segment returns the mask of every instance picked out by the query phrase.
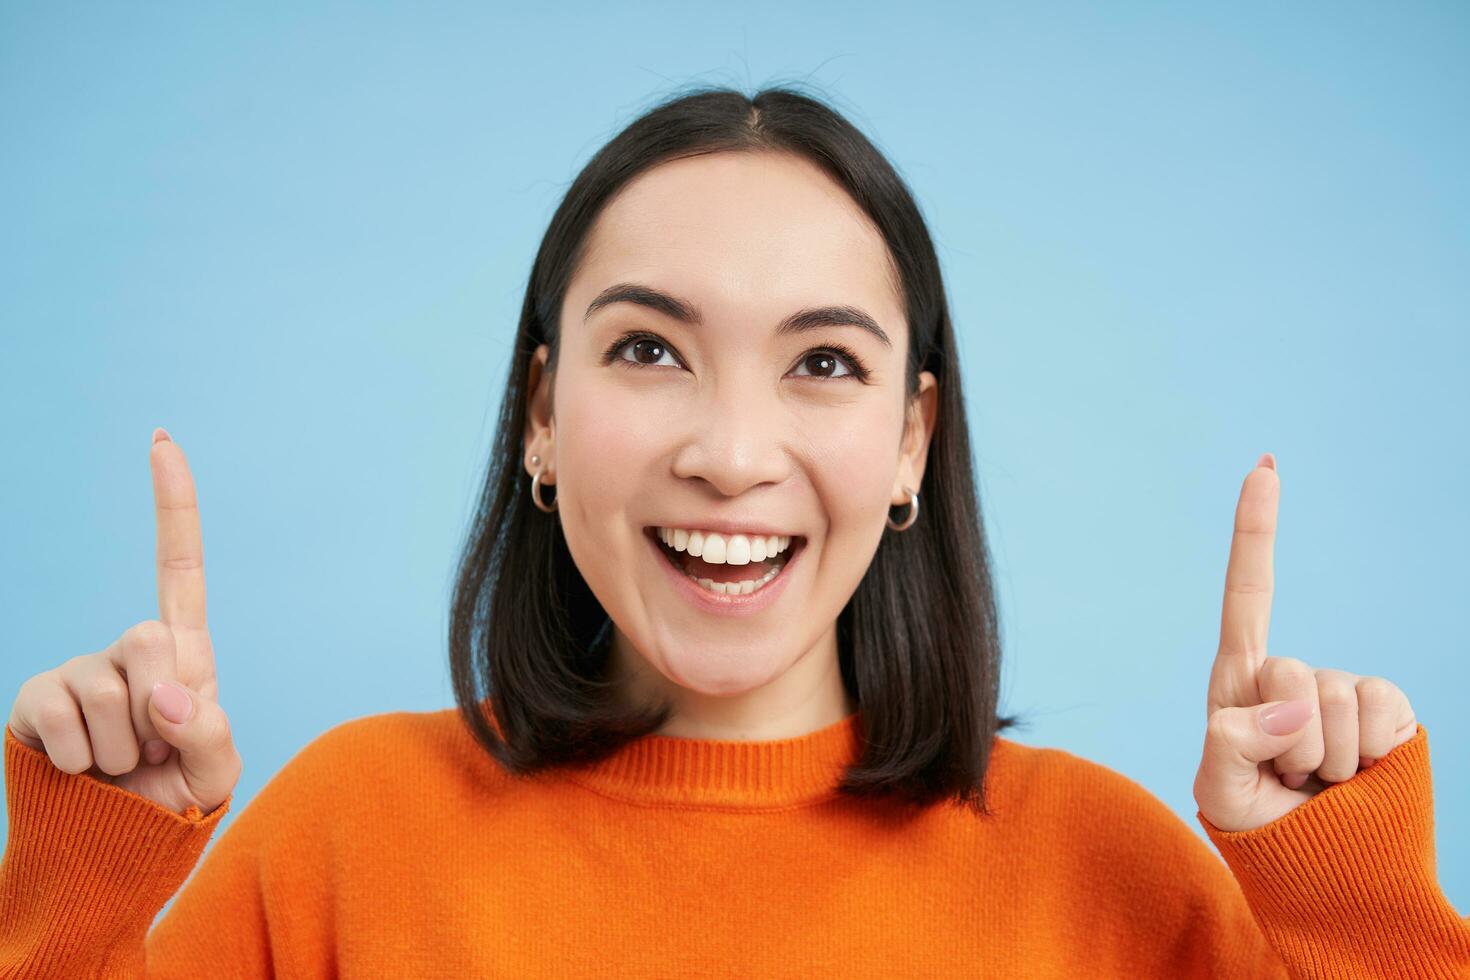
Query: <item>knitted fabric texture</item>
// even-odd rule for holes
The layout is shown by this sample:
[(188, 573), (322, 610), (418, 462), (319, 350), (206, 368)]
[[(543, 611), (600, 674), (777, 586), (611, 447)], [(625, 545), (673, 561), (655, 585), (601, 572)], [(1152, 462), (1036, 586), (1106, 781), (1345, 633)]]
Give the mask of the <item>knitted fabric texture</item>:
[(464, 729), (455, 709), (373, 715), (337, 725), (297, 752), (206, 849), (231, 800), (209, 813), (175, 813), (128, 791), (54, 768), (47, 756), (4, 734), (10, 832), (0, 875), (0, 977), (282, 977), (929, 978), (1470, 978), (1470, 929), (1436, 883), (1429, 753), (1425, 728), (1376, 764), (1256, 831), (1224, 833), (1195, 813), (1214, 849), (1138, 782), (1066, 751), (995, 739), (986, 779), (987, 813), (945, 803), (919, 811), (838, 797), (833, 787), (861, 747), (861, 712), (804, 736), (756, 743), (650, 736), (589, 767), (517, 779), (502, 771)]

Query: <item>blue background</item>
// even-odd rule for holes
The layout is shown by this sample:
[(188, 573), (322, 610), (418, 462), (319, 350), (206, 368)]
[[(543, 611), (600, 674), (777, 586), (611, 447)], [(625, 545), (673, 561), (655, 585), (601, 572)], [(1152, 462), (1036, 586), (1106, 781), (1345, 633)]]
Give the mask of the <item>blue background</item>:
[(937, 242), (958, 326), (984, 512), (994, 551), (1006, 651), (1002, 707), (1033, 719), (1015, 740), (1063, 748), (1136, 778), (1202, 836), (1193, 798), (1235, 501), (1258, 454), (1275, 452), (1283, 481), (1270, 652), (1391, 680), (1407, 692), (1431, 737), (1440, 882), (1457, 909), (1470, 914), (1470, 788), (1466, 593), (1470, 313), (1470, 7), (1455, 3), (997, 5), (697, 3), (637, 4), (313, 6), (7, 4), (0, 8), (0, 397), (0, 519), (6, 704), (26, 677), (105, 646), (136, 621), (157, 617), (149, 434), (163, 424), (187, 452), (198, 483), (220, 686), (246, 765), (227, 824), (296, 751), (333, 724), (369, 713), (449, 707), (445, 630), (453, 569), (485, 462), (529, 264), (556, 203), (590, 154), (652, 103), (683, 84), (808, 82), (875, 140), (912, 184)]

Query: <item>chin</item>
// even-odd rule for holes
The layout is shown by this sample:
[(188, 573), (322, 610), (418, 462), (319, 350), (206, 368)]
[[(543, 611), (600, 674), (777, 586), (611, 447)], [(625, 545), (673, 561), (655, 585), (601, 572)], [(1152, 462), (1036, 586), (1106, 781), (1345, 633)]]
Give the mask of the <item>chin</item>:
[(707, 645), (683, 645), (663, 658), (663, 671), (668, 679), (682, 688), (710, 697), (733, 697), (760, 689), (782, 675), (792, 664), (783, 651), (774, 648), (752, 649), (748, 643), (741, 643), (731, 650), (719, 650)]

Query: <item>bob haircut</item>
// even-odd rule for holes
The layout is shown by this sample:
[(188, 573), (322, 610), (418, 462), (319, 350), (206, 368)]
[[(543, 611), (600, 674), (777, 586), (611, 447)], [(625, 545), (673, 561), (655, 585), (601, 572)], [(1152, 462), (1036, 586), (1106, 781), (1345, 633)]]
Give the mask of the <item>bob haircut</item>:
[(920, 517), (909, 530), (886, 534), (837, 623), (841, 681), (858, 706), (863, 750), (837, 786), (839, 794), (925, 806), (948, 799), (986, 813), (984, 782), (994, 735), (1020, 719), (997, 716), (1000, 653), (996, 603), (980, 514), (954, 339), (939, 263), (925, 223), (903, 179), (865, 136), (827, 104), (787, 86), (763, 89), (752, 98), (730, 88), (702, 86), (668, 98), (632, 122), (595, 155), (573, 181), (551, 220), (531, 269), (486, 479), (457, 571), (450, 621), (450, 669), (459, 712), (477, 741), (513, 776), (593, 762), (660, 728), (672, 714), (672, 705), (624, 707), (605, 676), (612, 622), (573, 563), (558, 518), (535, 509), (523, 465), (529, 365), (539, 344), (549, 345), (548, 374), (557, 366), (560, 309), (598, 211), (632, 178), (664, 162), (725, 151), (795, 153), (819, 165), (870, 217), (886, 241), (905, 305), (908, 326), (907, 403), (912, 410), (920, 371), (931, 370), (939, 383), (937, 419), (928, 454)]

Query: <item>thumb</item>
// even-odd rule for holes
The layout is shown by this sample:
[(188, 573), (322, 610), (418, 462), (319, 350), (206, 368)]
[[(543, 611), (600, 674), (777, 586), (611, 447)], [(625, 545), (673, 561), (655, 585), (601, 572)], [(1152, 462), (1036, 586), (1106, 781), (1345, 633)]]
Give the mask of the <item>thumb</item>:
[(179, 768), (187, 786), (205, 813), (209, 813), (229, 796), (238, 780), (242, 766), (225, 712), (217, 702), (199, 695), (180, 683), (171, 680), (155, 683), (149, 702), (149, 714), (162, 739), (179, 751)]
[(1270, 701), (1255, 707), (1235, 707), (1219, 709), (1209, 718), (1202, 769), (1206, 775), (1222, 782), (1237, 780), (1242, 784), (1255, 781), (1259, 764), (1273, 760), (1291, 749), (1308, 730), (1307, 722), (1315, 715), (1315, 704), (1305, 700)]

